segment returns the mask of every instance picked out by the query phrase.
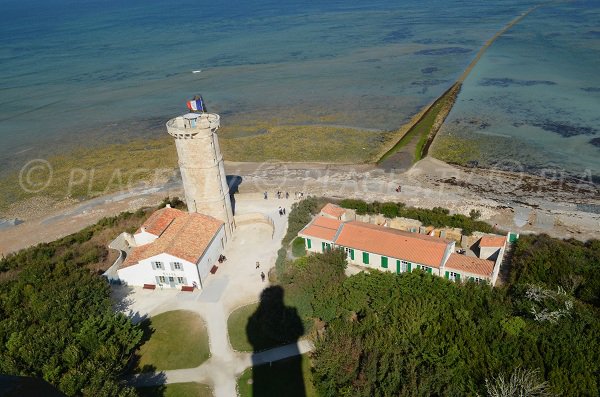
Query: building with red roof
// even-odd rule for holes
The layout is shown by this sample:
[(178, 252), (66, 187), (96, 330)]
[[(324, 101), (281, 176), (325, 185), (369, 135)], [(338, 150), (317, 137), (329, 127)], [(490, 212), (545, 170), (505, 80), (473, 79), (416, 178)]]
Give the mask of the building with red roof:
[(133, 245), (117, 271), (118, 277), (121, 281), (129, 285), (142, 286), (147, 284), (173, 288), (188, 286), (202, 287), (202, 283), (223, 251), (226, 240), (224, 226), (224, 222), (210, 216), (198, 213), (190, 213), (167, 207), (156, 211), (150, 216), (132, 237), (128, 239)]
[(304, 238), (307, 251), (319, 253), (335, 248), (344, 249), (349, 264), (398, 273), (407, 272), (417, 269), (452, 280), (488, 281), (493, 284), (500, 262), (455, 253), (455, 241), (446, 239), (357, 221), (344, 221), (330, 217), (317, 216), (299, 232), (298, 236)]

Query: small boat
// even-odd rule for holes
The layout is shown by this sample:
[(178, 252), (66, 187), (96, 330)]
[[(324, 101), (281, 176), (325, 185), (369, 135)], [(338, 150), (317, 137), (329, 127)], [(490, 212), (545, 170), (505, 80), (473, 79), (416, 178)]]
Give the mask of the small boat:
[(194, 74), (201, 73), (201, 70), (195, 70), (191, 72)]

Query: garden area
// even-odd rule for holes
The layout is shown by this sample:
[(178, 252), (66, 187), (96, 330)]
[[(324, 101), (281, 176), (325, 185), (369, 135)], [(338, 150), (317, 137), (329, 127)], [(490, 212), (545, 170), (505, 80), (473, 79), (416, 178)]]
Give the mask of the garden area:
[(176, 383), (159, 386), (138, 388), (137, 390), (139, 397), (212, 397), (213, 395), (211, 388), (209, 386), (193, 382), (188, 382), (186, 383)]
[(183, 310), (176, 310), (163, 313), (152, 317), (141, 323), (143, 331), (150, 336), (138, 349), (136, 353), (137, 359), (134, 372), (149, 372), (196, 367), (208, 359), (210, 355), (207, 330), (203, 321), (196, 313)]

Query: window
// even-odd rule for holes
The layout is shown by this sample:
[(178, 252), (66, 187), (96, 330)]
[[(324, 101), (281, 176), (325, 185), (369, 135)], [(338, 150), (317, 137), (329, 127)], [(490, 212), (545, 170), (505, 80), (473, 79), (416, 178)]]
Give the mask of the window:
[(416, 268), (422, 270), (431, 274), (432, 273), (432, 269), (433, 268), (429, 267), (422, 265), (417, 265)]
[(347, 257), (348, 257), (352, 260), (354, 260), (354, 250), (350, 248), (344, 247), (344, 252), (345, 252)]
[(165, 277), (163, 276), (159, 276), (159, 282), (161, 283), (165, 283)]
[(154, 264), (155, 269), (163, 269), (163, 266), (162, 262), (156, 261), (158, 262), (153, 262)]
[(402, 272), (410, 272), (411, 270), (411, 263), (406, 261), (401, 261), (401, 264)]
[(176, 270), (182, 270), (182, 263), (178, 262), (173, 262), (172, 265), (173, 265), (173, 269)]
[(367, 252), (363, 252), (362, 255), (362, 260), (363, 264), (369, 264), (369, 253)]
[(170, 276), (169, 277), (169, 281), (170, 283), (174, 282), (174, 277)]
[(177, 277), (177, 282), (180, 284), (184, 284), (184, 278), (182, 277)]
[(388, 266), (388, 258), (384, 256), (381, 256), (381, 266), (382, 268), (386, 268), (387, 270)]
[(460, 274), (455, 272), (447, 271), (445, 273), (445, 277), (448, 279), (456, 281), (460, 281)]

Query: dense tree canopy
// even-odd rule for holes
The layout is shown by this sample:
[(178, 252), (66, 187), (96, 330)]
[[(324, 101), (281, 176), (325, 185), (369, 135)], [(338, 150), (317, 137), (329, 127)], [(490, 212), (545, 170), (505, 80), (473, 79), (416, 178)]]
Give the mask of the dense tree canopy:
[[(597, 307), (598, 293), (599, 242), (562, 241), (544, 236), (523, 237), (516, 245), (509, 285), (497, 288), (473, 283), (456, 284), (448, 280), (417, 271), (400, 275), (372, 271), (345, 278), (345, 255), (339, 251), (313, 255), (293, 261), (283, 261), (278, 280), (285, 289), (287, 305), (295, 306), (305, 323), (311, 324), (318, 345), (313, 357), (313, 370), (316, 386), (322, 396), (369, 396), (490, 395), (499, 389), (495, 383), (499, 379), (528, 379), (549, 393), (566, 396), (599, 395), (600, 379), (600, 313)], [(302, 208), (302, 218), (309, 217), (319, 209), (312, 204)], [(440, 210), (431, 210), (441, 217), (450, 215)], [(376, 211), (386, 213), (381, 204)]]

